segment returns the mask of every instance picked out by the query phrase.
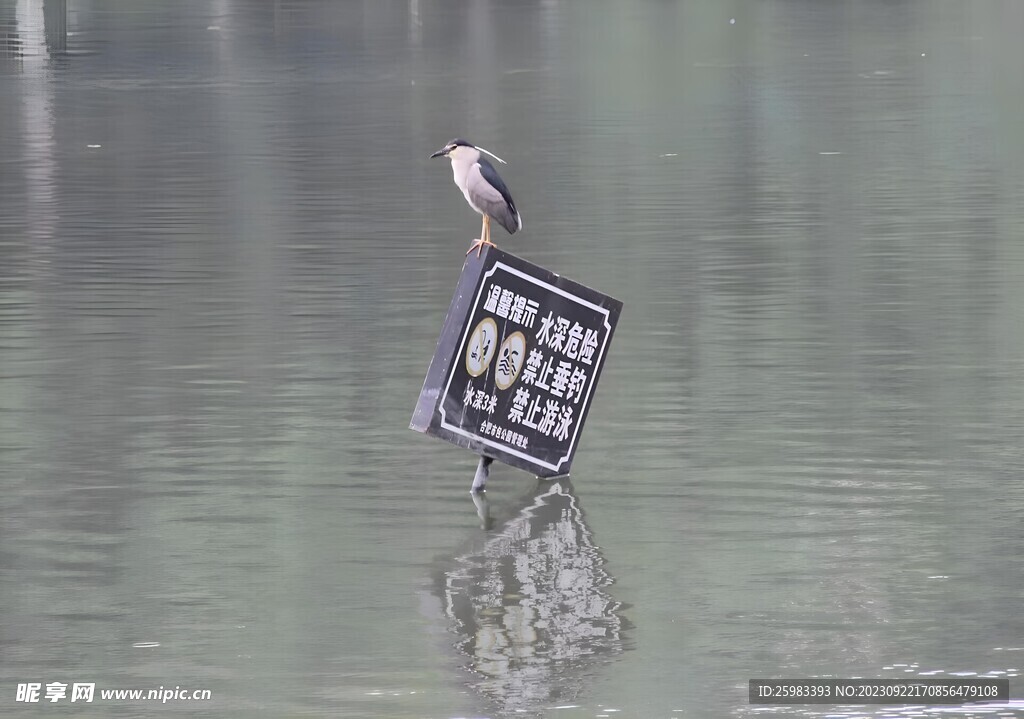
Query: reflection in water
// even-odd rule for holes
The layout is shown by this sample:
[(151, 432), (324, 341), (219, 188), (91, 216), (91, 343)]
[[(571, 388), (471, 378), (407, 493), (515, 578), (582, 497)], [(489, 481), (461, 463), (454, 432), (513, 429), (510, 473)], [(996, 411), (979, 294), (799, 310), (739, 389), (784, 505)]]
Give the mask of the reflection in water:
[(45, 39), (48, 51), (53, 54), (67, 51), (67, 0), (44, 0), (43, 7), (45, 34)]
[(0, 3), (0, 58), (8, 58), (22, 61), (21, 69), (30, 72), (40, 67), (47, 56), (54, 56), (67, 51), (67, 0), (45, 0), (41, 3), (30, 0), (17, 0), (17, 3)]
[(441, 602), (451, 630), (457, 635), (456, 649), (470, 658), (469, 668), (480, 677), (475, 687), (503, 711), (532, 710), (550, 702), (563, 702), (575, 698), (583, 687), (583, 677), (592, 669), (622, 652), (625, 621), (619, 614), (621, 606), (604, 591), (613, 581), (604, 567), (604, 560), (587, 527), (568, 479), (544, 484), (517, 515), (488, 535), (482, 547), (456, 558), (455, 567), (445, 572), (438, 583)]

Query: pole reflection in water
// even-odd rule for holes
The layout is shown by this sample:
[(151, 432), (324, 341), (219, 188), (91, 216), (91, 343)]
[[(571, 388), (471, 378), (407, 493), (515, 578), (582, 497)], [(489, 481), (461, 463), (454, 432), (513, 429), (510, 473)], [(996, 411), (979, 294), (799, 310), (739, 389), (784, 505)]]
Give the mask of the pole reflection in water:
[[(626, 622), (620, 615), (621, 606), (605, 590), (614, 581), (604, 568), (605, 560), (595, 545), (568, 479), (542, 483), (517, 515), (487, 533), (479, 546), (455, 558), (453, 567), (442, 573), (435, 585), (449, 630), (458, 637), (454, 647), (469, 660), (468, 667), (478, 678), (474, 687), (503, 712), (539, 709), (549, 703), (571, 701), (579, 695), (586, 677), (623, 652)], [(486, 518), (488, 509), (477, 502), (478, 511)]]
[(44, 0), (43, 6), (45, 40), (49, 54), (58, 54), (67, 51), (67, 0)]

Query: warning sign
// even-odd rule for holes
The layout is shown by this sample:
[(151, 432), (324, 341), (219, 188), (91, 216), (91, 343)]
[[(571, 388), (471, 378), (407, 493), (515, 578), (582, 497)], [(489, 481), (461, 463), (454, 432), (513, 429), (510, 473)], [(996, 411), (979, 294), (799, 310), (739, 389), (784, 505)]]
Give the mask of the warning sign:
[(466, 352), (466, 369), (471, 376), (475, 377), (484, 373), (488, 368), (497, 345), (497, 328), (493, 318), (485, 317), (476, 327), (470, 337)]
[(481, 258), (468, 257), (410, 426), (543, 476), (567, 475), (622, 306), (620, 302), (490, 246)]

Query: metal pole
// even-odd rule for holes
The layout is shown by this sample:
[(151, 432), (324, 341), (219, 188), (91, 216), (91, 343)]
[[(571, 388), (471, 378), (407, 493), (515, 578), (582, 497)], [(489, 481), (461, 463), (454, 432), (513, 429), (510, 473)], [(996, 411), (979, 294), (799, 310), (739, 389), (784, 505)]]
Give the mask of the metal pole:
[(489, 476), (489, 468), (493, 461), (493, 457), (481, 456), (471, 489), (474, 494), (486, 491), (486, 483)]

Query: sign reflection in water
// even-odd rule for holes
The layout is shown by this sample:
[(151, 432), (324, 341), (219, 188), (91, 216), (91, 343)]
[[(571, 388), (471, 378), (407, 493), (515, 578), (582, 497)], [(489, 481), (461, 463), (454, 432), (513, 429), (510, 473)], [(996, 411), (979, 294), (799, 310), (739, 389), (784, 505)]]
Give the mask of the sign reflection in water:
[(479, 678), (474, 687), (503, 711), (528, 710), (554, 702), (571, 701), (581, 693), (584, 679), (596, 665), (609, 662), (624, 649), (623, 630), (629, 627), (619, 613), (622, 606), (605, 591), (613, 580), (604, 567), (605, 562), (588, 529), (568, 479), (543, 484), (519, 514), (488, 534), (483, 546), (455, 558), (454, 567), (439, 576), (436, 589), (449, 630), (457, 636), (455, 648), (469, 659), (468, 668)]

